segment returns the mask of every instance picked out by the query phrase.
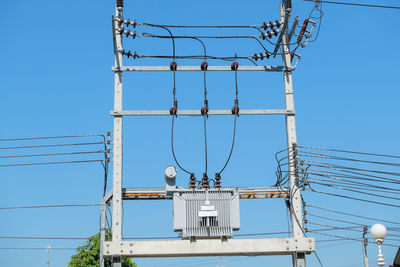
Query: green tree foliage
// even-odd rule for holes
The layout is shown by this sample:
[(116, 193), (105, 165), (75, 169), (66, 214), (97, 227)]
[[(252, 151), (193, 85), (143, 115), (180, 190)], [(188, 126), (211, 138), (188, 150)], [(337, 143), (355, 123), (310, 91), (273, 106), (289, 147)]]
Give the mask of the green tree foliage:
[[(68, 263), (68, 267), (99, 267), (100, 263), (100, 233), (98, 233), (88, 238), (84, 245), (77, 248), (77, 254), (71, 256), (70, 262)], [(133, 262), (131, 258), (126, 258), (122, 260), (122, 267), (136, 267), (137, 265)], [(106, 240), (111, 240), (111, 233), (108, 228), (106, 231)], [(107, 267), (111, 267), (111, 261), (106, 259), (105, 266)]]

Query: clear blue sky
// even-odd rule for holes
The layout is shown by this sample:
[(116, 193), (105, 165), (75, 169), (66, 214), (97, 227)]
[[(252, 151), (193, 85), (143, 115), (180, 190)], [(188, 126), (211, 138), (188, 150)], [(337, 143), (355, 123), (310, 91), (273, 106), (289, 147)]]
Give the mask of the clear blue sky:
[[(113, 109), (113, 54), (110, 16), (114, 13), (114, 1), (29, 1), (0, 1), (1, 16), (0, 75), (1, 138), (6, 138), (103, 133), (112, 130), (112, 119), (108, 112)], [(398, 83), (400, 54), (396, 52), (400, 41), (398, 33), (400, 10), (339, 6), (325, 4), (323, 8), (325, 13), (318, 40), (298, 52), (303, 56), (293, 75), (298, 136), (298, 144), (391, 154), (399, 154), (400, 146), (398, 141), (400, 126), (399, 111), (400, 87)], [(0, 168), (0, 206), (95, 203), (100, 202), (103, 185), (103, 171), (99, 163)], [(143, 22), (166, 24), (252, 25), (277, 19), (279, 1), (154, 1), (125, 0), (125, 16)], [(285, 147), (284, 117), (249, 117), (241, 116), (238, 120), (237, 141), (231, 163), (223, 174), (223, 186), (271, 186), (275, 180), (274, 153)], [(163, 187), (163, 168), (173, 163), (170, 147), (170, 118), (133, 118), (124, 119), (124, 187)], [(78, 208), (11, 210), (0, 210), (0, 236), (37, 236), (88, 237), (99, 230), (99, 207), (82, 207)], [(124, 76), (124, 109), (168, 109), (172, 103), (172, 73), (129, 73)], [(124, 237), (159, 236), (173, 236), (171, 201), (125, 202)], [(278, 73), (240, 73), (238, 77), (240, 108), (284, 108), (282, 76)], [(282, 200), (242, 200), (241, 205), (241, 233), (252, 233), (285, 231), (287, 227), (285, 208)], [(185, 166), (200, 175), (204, 168), (201, 118), (178, 118), (176, 128), (176, 151)], [(208, 122), (210, 173), (222, 167), (230, 147), (233, 117), (211, 117)], [(317, 244), (317, 251), (325, 266), (362, 266), (361, 245), (356, 242), (334, 242)], [(231, 109), (234, 97), (234, 73), (209, 73), (207, 81), (210, 108)], [(177, 88), (180, 108), (196, 109), (202, 106), (202, 76), (198, 73), (177, 73)], [(400, 218), (398, 210), (373, 206), (365, 207), (359, 203), (350, 206), (334, 198), (304, 194), (307, 202), (369, 216), (378, 215), (398, 222)], [(262, 51), (254, 40), (220, 41), (206, 40), (208, 55), (249, 55)], [(47, 251), (0, 250), (0, 266), (46, 266)], [(254, 257), (222, 258), (223, 266), (291, 266), (291, 257), (274, 256), (270, 257)], [(126, 49), (150, 55), (171, 53), (170, 40), (139, 39), (124, 42)], [(83, 242), (78, 240), (19, 240), (1, 239), (0, 247), (44, 247), (75, 248)], [(134, 259), (140, 266), (215, 266), (219, 261), (214, 257), (197, 259)], [(177, 55), (202, 54), (201, 45), (191, 40), (177, 40)], [(51, 255), (51, 266), (65, 266), (74, 251), (53, 251)], [(312, 3), (293, 0), (293, 14), (304, 20), (312, 7)], [(377, 245), (369, 244), (368, 253), (371, 267), (376, 263)], [(387, 264), (393, 260), (396, 248), (383, 247)], [(375, 1), (365, 0), (364, 3), (399, 5), (395, 0)], [(178, 184), (186, 187), (188, 176), (178, 171)], [(160, 30), (140, 27), (136, 31), (166, 34)], [(320, 266), (312, 254), (307, 259), (310, 266)], [(140, 61), (136, 64), (155, 64), (155, 61)], [(249, 31), (227, 31), (231, 33), (249, 34)], [(279, 65), (279, 59), (269, 61), (273, 65)], [(327, 239), (316, 234), (316, 239)], [(180, 61), (182, 65), (190, 62)]]

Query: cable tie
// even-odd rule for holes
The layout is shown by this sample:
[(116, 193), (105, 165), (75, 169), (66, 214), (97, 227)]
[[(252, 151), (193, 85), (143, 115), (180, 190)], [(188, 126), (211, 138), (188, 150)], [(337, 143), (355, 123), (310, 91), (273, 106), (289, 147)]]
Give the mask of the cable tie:
[(176, 71), (177, 69), (177, 63), (174, 61), (173, 60), (170, 64), (170, 70)]
[(208, 66), (208, 64), (205, 60), (204, 62), (202, 62), (201, 66), (201, 70), (204, 70), (202, 71), (207, 70)]

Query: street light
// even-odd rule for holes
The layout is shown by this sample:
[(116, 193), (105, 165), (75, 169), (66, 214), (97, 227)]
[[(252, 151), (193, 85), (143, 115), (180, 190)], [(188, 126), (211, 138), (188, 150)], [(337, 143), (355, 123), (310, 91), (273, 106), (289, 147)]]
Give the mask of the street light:
[(380, 224), (375, 224), (371, 227), (371, 231), (370, 232), (375, 241), (378, 245), (379, 250), (378, 253), (378, 261), (377, 265), (380, 266), (385, 266), (385, 263), (383, 257), (381, 246), (386, 235), (387, 231), (386, 227), (384, 225)]

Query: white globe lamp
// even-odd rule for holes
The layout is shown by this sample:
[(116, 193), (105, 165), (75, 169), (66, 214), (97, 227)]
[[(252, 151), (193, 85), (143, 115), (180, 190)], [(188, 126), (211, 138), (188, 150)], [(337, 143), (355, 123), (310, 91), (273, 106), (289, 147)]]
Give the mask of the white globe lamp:
[(381, 246), (385, 237), (387, 233), (387, 230), (385, 226), (381, 224), (374, 224), (371, 228), (370, 232), (375, 241), (378, 245), (379, 250), (378, 253), (378, 261), (377, 265), (380, 266), (385, 266), (385, 263), (383, 257)]

